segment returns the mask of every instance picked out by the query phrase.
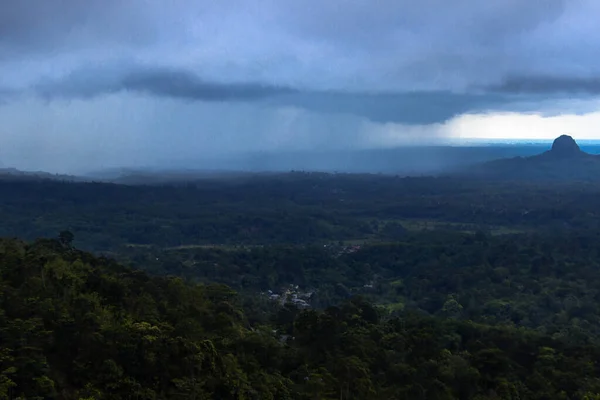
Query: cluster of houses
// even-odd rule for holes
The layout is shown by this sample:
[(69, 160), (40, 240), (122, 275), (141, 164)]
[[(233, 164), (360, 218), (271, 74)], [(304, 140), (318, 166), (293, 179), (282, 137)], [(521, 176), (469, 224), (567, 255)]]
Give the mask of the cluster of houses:
[(270, 300), (275, 301), (282, 305), (290, 303), (301, 309), (307, 309), (311, 307), (310, 304), (311, 297), (313, 296), (313, 292), (304, 292), (300, 291), (298, 285), (289, 285), (281, 294), (275, 293), (271, 290), (268, 290), (267, 294)]

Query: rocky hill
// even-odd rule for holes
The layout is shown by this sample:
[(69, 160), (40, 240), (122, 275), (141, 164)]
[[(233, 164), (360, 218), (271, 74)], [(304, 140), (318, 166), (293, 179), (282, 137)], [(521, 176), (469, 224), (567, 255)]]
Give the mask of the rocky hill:
[(528, 157), (519, 157), (496, 160), (475, 165), (461, 171), (458, 175), (499, 180), (554, 180), (593, 181), (600, 180), (600, 156), (593, 155), (582, 151), (574, 139), (567, 135), (562, 135), (553, 142), (551, 149), (541, 154)]

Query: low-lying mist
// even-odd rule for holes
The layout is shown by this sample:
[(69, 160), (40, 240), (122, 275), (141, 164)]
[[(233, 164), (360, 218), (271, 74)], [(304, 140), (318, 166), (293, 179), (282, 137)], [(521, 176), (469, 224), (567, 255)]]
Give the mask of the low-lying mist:
[[(271, 152), (253, 152), (217, 157), (203, 157), (198, 159), (159, 161), (155, 164), (139, 167), (112, 168), (94, 171), (88, 175), (95, 177), (114, 178), (119, 176), (136, 174), (153, 175), (169, 172), (187, 176), (202, 172), (236, 171), (245, 172), (267, 172), (306, 171), (362, 173), (376, 173), (410, 175), (432, 175), (448, 173), (469, 165), (501, 158), (536, 155), (548, 149), (548, 144), (529, 144), (465, 146), (454, 147), (450, 146), (419, 146), (389, 149), (363, 150), (299, 151)], [(600, 153), (600, 145), (591, 145), (583, 148), (592, 153)]]

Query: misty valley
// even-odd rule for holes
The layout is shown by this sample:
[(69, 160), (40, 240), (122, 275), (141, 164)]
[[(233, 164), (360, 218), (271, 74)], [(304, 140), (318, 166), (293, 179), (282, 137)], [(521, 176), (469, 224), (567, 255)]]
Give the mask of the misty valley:
[(551, 147), (534, 154), (483, 161), (455, 171), (428, 176), (406, 176), (401, 173), (245, 172), (128, 173), (108, 179), (5, 171), (0, 180), (0, 286), (0, 398), (18, 399), (600, 399), (600, 157), (582, 150), (572, 138), (561, 135)]

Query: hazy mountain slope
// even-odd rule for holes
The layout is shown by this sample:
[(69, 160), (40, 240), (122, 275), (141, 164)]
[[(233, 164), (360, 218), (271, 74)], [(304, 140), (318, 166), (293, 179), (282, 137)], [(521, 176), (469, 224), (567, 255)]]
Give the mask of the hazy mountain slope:
[(592, 181), (598, 180), (600, 176), (600, 156), (589, 154), (581, 150), (572, 137), (563, 135), (555, 140), (550, 150), (535, 156), (500, 159), (475, 165), (461, 171), (458, 175), (501, 180), (559, 180)]

